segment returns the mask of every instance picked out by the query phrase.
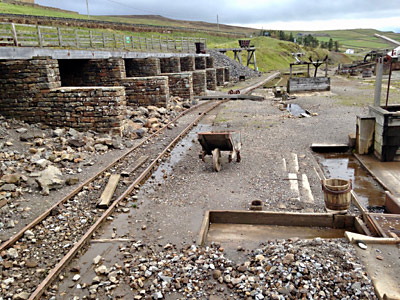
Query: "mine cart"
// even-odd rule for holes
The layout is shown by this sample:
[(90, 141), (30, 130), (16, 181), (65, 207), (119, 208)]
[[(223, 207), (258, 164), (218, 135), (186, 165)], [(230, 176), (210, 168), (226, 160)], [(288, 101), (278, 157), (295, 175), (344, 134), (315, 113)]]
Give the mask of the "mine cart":
[(202, 151), (199, 157), (204, 161), (205, 155), (212, 155), (213, 159), (213, 166), (215, 171), (220, 171), (221, 167), (221, 151), (230, 151), (229, 156), (229, 162), (235, 159), (239, 163), (241, 159), (240, 153), (241, 145), (241, 137), (240, 132), (232, 131), (212, 131), (210, 132), (202, 132), (198, 133), (198, 139), (202, 147)]

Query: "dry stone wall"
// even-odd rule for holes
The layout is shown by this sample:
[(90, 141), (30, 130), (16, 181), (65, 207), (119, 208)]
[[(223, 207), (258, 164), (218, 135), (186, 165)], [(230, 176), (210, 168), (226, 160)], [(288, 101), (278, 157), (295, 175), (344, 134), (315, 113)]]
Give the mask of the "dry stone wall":
[(216, 69), (212, 68), (208, 68), (206, 69), (207, 85), (207, 89), (210, 90), (216, 90), (217, 83), (216, 78)]
[(225, 67), (224, 78), (225, 76), (225, 82), (230, 82), (230, 69), (231, 71), (230, 67)]
[(38, 103), (38, 109), (43, 122), (53, 127), (70, 127), (81, 131), (90, 130), (94, 130), (100, 132), (107, 132), (120, 133), (121, 127), (121, 122), (126, 113), (126, 104), (125, 89), (122, 87), (62, 87), (60, 88), (52, 89), (45, 98), (41, 99)]
[(126, 75), (128, 77), (140, 77), (159, 76), (161, 73), (160, 59), (158, 58), (136, 58), (134, 59), (125, 59)]
[(207, 71), (203, 70), (192, 71), (193, 81), (193, 91), (195, 96), (202, 96), (206, 95), (207, 89), (207, 81), (206, 72)]
[(123, 79), (121, 83), (125, 88), (127, 104), (127, 106), (146, 106), (151, 105), (159, 107), (167, 107), (169, 100), (170, 92), (169, 94), (168, 77), (166, 76), (155, 76), (151, 77), (134, 77)]
[(170, 95), (182, 98), (184, 100), (193, 100), (193, 77), (191, 72), (186, 72), (182, 73), (173, 73), (161, 74), (168, 77), (168, 82)]
[(119, 86), (121, 78), (126, 78), (125, 63), (123, 58), (111, 58), (109, 59), (76, 60), (68, 61), (70, 60), (60, 60), (60, 68), (63, 86)]
[(61, 85), (57, 60), (38, 57), (30, 60), (10, 60), (0, 62), (0, 112), (4, 117), (14, 118), (30, 122), (41, 122), (40, 118), (37, 113), (37, 103), (41, 98), (45, 97), (49, 90), (60, 87)]
[(194, 56), (185, 56), (180, 58), (181, 71), (183, 72), (190, 71), (194, 71), (195, 69), (195, 60)]
[(223, 67), (218, 67), (220, 68), (216, 68), (216, 78), (217, 86), (223, 86), (225, 81), (225, 68)]
[(164, 58), (160, 58), (161, 72), (162, 73), (177, 73), (181, 72), (181, 68), (180, 59), (179, 57), (162, 57)]
[(214, 57), (210, 56), (207, 56), (206, 59), (206, 68), (214, 68)]
[(202, 56), (196, 56), (195, 59), (195, 69), (198, 70), (205, 70), (206, 68), (206, 57)]
[(3, 116), (22, 120), (31, 123), (41, 122), (51, 126), (66, 126), (81, 130), (93, 129), (100, 132), (119, 131), (121, 122), (126, 109), (125, 91), (123, 87), (61, 87), (61, 82), (58, 61), (43, 56), (29, 60), (10, 60), (0, 62), (0, 112)]

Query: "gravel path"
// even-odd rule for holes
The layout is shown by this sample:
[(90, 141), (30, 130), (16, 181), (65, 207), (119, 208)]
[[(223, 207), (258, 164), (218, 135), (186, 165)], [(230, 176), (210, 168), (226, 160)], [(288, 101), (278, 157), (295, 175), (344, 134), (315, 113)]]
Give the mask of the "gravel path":
[[(131, 207), (129, 212), (118, 214), (96, 236), (101, 239), (122, 238), (114, 242), (94, 243), (81, 258), (75, 260), (73, 264), (82, 268), (63, 274), (64, 279), (56, 284), (51, 291), (54, 299), (71, 299), (75, 296), (93, 299), (102, 295), (100, 299), (133, 297), (137, 299), (357, 299), (376, 299), (370, 282), (352, 247), (344, 239), (330, 240), (284, 240), (268, 241), (263, 244), (245, 243), (234, 249), (221, 244), (212, 244), (202, 249), (191, 245), (197, 241), (205, 210), (248, 209), (251, 201), (257, 199), (261, 200), (265, 210), (307, 212), (324, 212), (324, 207), (319, 178), (314, 170), (315, 160), (308, 146), (315, 142), (347, 143), (348, 133), (355, 132), (356, 115), (366, 114), (368, 108), (361, 106), (344, 106), (339, 104), (351, 92), (355, 99), (370, 97), (372, 102), (371, 88), (362, 88), (357, 81), (334, 77), (332, 81), (332, 92), (299, 95), (289, 102), (298, 104), (315, 115), (309, 118), (295, 118), (279, 108), (279, 101), (271, 97), (271, 92), (261, 89), (254, 92), (268, 97), (264, 102), (231, 101), (209, 114), (188, 137), (183, 140), (171, 153), (171, 159), (162, 165), (137, 194), (138, 201), (126, 205)], [(224, 152), (221, 173), (213, 172), (210, 158), (204, 163), (198, 158), (201, 148), (196, 139), (196, 131), (207, 131), (212, 129), (240, 130), (242, 134), (242, 161), (229, 163)], [(308, 176), (314, 201), (306, 201), (302, 190), (298, 196), (291, 188), (287, 179), (290, 172)], [(298, 160), (298, 172), (294, 163), (295, 155)], [(98, 260), (94, 265), (92, 259), (99, 255)]]

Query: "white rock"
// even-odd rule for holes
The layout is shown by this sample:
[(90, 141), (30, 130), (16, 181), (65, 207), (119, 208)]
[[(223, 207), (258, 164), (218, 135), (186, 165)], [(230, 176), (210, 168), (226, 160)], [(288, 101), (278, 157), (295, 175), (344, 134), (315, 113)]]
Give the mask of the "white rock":
[(74, 275), (74, 276), (72, 280), (74, 281), (78, 281), (79, 280), (81, 276), (78, 274)]

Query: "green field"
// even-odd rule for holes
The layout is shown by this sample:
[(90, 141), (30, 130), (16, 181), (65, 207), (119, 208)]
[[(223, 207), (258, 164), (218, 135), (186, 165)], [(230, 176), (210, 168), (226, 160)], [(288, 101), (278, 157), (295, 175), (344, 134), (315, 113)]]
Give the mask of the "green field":
[[(302, 31), (302, 33), (320, 34), (322, 33), (330, 36), (324, 37), (317, 37), (319, 41), (327, 42), (331, 37), (333, 41), (338, 41), (340, 46), (340, 50), (344, 51), (349, 48), (353, 49), (358, 53), (363, 54), (371, 50), (378, 49), (393, 48), (393, 46), (378, 38), (373, 35), (376, 34), (384, 35), (395, 40), (400, 41), (400, 34), (395, 33), (391, 32), (383, 32), (373, 29), (353, 29), (349, 30), (338, 30), (307, 32)], [(293, 32), (294, 34), (299, 32)]]
[[(258, 67), (260, 71), (280, 70), (288, 70), (290, 62), (295, 62), (291, 52), (305, 52), (306, 56), (302, 59), (307, 61), (310, 56), (315, 60), (324, 58), (327, 54), (332, 64), (342, 63), (346, 63), (352, 60), (359, 59), (367, 52), (371, 50), (390, 48), (393, 47), (373, 35), (376, 33), (385, 35), (393, 39), (400, 41), (400, 34), (389, 32), (382, 32), (372, 29), (335, 30), (325, 31), (307, 32), (301, 31), (305, 34), (316, 34), (319, 41), (327, 42), (331, 38), (335, 41), (339, 42), (341, 52), (349, 48), (355, 49), (356, 54), (351, 56), (347, 56), (342, 53), (330, 52), (325, 49), (314, 49), (303, 47), (291, 42), (282, 41), (268, 37), (258, 36), (260, 30), (252, 28), (225, 25), (221, 24), (219, 26), (220, 31), (232, 33), (232, 35), (220, 34), (216, 32), (217, 28), (216, 24), (203, 22), (175, 20), (157, 16), (90, 16), (91, 20), (107, 21), (125, 23), (173, 27), (173, 29), (166, 28), (163, 33), (155, 32), (136, 32), (106, 29), (96, 29), (96, 30), (120, 34), (147, 37), (167, 36), (174, 39), (184, 36), (207, 38), (207, 46), (210, 48), (227, 48), (238, 47), (238, 39), (253, 36), (251, 44), (257, 48), (256, 55)], [(0, 2), (0, 12), (4, 13), (69, 18), (85, 20), (87, 16), (72, 12), (52, 10), (37, 6), (35, 7), (20, 5), (9, 4)], [(183, 28), (195, 28), (199, 31), (187, 32)], [(247, 52), (243, 51), (242, 61), (246, 61), (246, 57)], [(242, 35), (234, 37), (235, 32)], [(233, 54), (228, 52), (228, 54), (233, 58)], [(299, 32), (291, 31), (295, 35)]]

